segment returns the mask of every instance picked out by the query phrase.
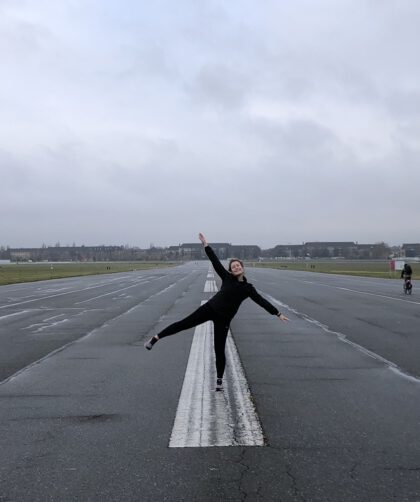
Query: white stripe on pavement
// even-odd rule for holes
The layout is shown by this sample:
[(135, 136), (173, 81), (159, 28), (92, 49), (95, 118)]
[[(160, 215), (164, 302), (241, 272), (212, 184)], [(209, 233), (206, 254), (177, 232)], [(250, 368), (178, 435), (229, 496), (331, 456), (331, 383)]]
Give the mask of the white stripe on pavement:
[(290, 306), (280, 301), (265, 292), (264, 296), (268, 298), (270, 302), (284, 308), (305, 320), (306, 321), (317, 326), (327, 333), (335, 335), (338, 339), (370, 357), (387, 365), (390, 370), (402, 377), (416, 383), (420, 383), (420, 378), (407, 373), (394, 363), (391, 361), (353, 341), (349, 340), (345, 334), (331, 329), (326, 325), (315, 319), (314, 319), (307, 315), (298, 311)]
[[(226, 366), (224, 382), (224, 389), (221, 393), (215, 391), (216, 378), (215, 361), (213, 342), (213, 323), (210, 321), (196, 327), (174, 424), (168, 447), (248, 446), (264, 446), (264, 439), (259, 419), (252, 402), (251, 396), (242, 365), (232, 335), (228, 333), (226, 348)], [(207, 283), (212, 281), (207, 281), (204, 292), (214, 292)]]
[(207, 280), (205, 284), (204, 291), (205, 292), (217, 292), (217, 288), (216, 284), (214, 280)]
[(11, 317), (23, 314), (27, 312), (29, 312), (29, 310), (24, 310), (22, 311), (13, 313), (2, 316), (0, 316), (0, 320)]

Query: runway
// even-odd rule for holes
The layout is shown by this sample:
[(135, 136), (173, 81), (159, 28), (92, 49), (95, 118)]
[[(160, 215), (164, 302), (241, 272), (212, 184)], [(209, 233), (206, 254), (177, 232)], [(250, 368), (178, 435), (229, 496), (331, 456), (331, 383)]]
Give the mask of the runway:
[[(252, 447), (230, 439), (225, 447), (212, 444), (213, 432), (207, 433), (205, 444), (170, 445), (194, 340), (205, 340), (193, 329), (160, 341), (150, 353), (143, 348), (143, 342), (168, 324), (190, 313), (214, 293), (208, 261), (167, 269), (68, 279), (0, 287), (0, 501), (78, 500), (171, 501), (265, 500), (300, 501), (420, 500), (420, 374), (418, 333), (420, 306), (416, 293), (406, 298), (398, 281), (251, 268), (246, 272), (249, 281), (292, 320), (286, 325), (247, 299), (231, 326), (232, 340), (239, 354), (228, 359), (227, 385), (234, 386), (232, 372), (240, 364), (263, 440)], [(189, 407), (203, 400), (198, 422), (232, 418), (208, 390), (210, 406), (196, 390)], [(211, 332), (197, 353), (210, 356)], [(238, 395), (237, 388), (226, 387), (225, 399)], [(212, 380), (204, 371), (201, 383)], [(231, 402), (234, 416), (238, 408)]]

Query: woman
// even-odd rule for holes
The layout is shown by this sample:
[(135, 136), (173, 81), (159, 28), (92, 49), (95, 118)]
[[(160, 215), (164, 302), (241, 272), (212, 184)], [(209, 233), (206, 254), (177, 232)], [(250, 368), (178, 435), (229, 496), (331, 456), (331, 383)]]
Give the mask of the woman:
[(150, 350), (157, 341), (165, 337), (196, 326), (211, 320), (214, 324), (214, 344), (217, 376), (216, 391), (223, 390), (223, 376), (225, 368), (225, 345), (230, 323), (237, 312), (242, 302), (248, 297), (273, 315), (277, 316), (282, 321), (289, 321), (287, 317), (279, 312), (278, 309), (261, 296), (251, 284), (246, 281), (243, 264), (239, 259), (230, 259), (228, 270), (225, 269), (212, 249), (208, 244), (203, 234), (199, 233), (199, 239), (204, 244), (205, 251), (215, 270), (222, 280), (221, 289), (207, 302), (190, 315), (182, 320), (174, 323), (167, 327), (144, 344), (145, 348)]

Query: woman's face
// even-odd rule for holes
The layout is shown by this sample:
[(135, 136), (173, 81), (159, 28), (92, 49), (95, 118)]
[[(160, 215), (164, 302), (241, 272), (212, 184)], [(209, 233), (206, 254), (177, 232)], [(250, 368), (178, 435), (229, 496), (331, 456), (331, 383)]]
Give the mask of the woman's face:
[(236, 277), (244, 273), (244, 269), (240, 262), (239, 261), (235, 261), (231, 263), (230, 268), (232, 275)]

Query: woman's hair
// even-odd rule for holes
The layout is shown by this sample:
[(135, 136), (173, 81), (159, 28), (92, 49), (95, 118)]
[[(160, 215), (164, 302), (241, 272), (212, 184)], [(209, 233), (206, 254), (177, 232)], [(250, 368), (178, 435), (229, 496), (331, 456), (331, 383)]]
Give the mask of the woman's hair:
[(231, 269), (231, 266), (233, 262), (238, 262), (240, 263), (242, 267), (244, 267), (243, 262), (240, 260), (236, 258), (232, 258), (231, 260), (230, 258), (228, 269), (230, 273)]

